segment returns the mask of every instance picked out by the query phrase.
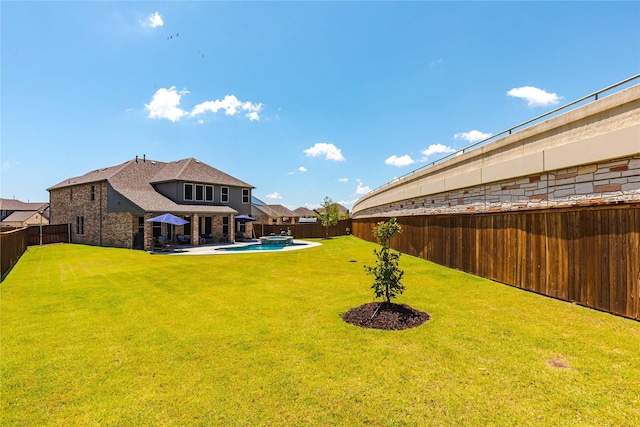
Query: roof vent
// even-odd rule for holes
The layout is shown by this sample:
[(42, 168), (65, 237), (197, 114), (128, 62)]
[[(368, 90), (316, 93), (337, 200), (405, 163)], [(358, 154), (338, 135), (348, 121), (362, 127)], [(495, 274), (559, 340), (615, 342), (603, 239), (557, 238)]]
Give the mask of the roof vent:
[(151, 161), (150, 160), (151, 164), (156, 165), (156, 162), (155, 161)]

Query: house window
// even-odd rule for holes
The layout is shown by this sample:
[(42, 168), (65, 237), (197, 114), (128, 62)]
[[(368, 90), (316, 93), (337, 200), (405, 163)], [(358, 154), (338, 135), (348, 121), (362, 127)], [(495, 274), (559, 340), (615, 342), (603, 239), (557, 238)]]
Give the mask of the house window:
[(77, 216), (76, 219), (76, 234), (81, 235), (85, 234), (84, 233), (84, 217), (82, 216)]
[(245, 204), (249, 204), (250, 200), (250, 190), (248, 189), (243, 189), (242, 192), (242, 203)]
[(193, 200), (193, 184), (186, 184), (185, 182), (184, 187), (184, 200)]
[[(189, 222), (185, 224), (183, 230), (184, 235), (188, 235), (187, 236), (191, 235), (191, 222)], [(191, 221), (191, 219), (189, 216), (185, 216), (184, 219), (188, 221)]]
[(213, 201), (213, 186), (205, 186), (205, 201)]
[(222, 229), (223, 235), (228, 235), (229, 231), (229, 217), (223, 217), (222, 220)]
[(91, 187), (90, 200), (93, 201), (95, 200), (95, 187), (93, 184)]
[(138, 217), (138, 233), (143, 233), (144, 235), (144, 217)]
[(226, 203), (230, 202), (229, 201), (229, 188), (227, 187), (221, 187), (221, 202)]
[(204, 187), (205, 186), (196, 184), (195, 187), (195, 200), (198, 201), (203, 201), (204, 199)]
[(212, 217), (200, 217), (199, 220), (199, 227), (200, 235), (209, 235), (209, 237), (212, 233)]
[(152, 236), (155, 237), (159, 237), (161, 234), (162, 236), (162, 223), (158, 222), (153, 222), (152, 229)]
[(73, 200), (73, 188), (70, 188), (70, 200)]

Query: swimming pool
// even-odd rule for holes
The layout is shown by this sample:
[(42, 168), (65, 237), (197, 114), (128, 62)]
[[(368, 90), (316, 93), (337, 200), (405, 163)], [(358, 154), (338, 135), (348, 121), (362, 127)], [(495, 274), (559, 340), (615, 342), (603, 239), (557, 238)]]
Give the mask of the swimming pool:
[(286, 248), (290, 248), (304, 246), (309, 246), (305, 243), (292, 243), (284, 245), (268, 244), (265, 245), (261, 244), (252, 244), (243, 246), (229, 247), (217, 248), (216, 251), (231, 252), (254, 252), (273, 251), (277, 251), (282, 250)]

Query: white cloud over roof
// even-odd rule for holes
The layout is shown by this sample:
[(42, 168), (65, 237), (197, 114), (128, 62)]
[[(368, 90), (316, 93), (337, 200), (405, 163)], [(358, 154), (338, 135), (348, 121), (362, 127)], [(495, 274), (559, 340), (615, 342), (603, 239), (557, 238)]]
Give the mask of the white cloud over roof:
[(227, 95), (222, 100), (206, 101), (195, 106), (189, 115), (194, 116), (208, 112), (216, 113), (221, 110), (224, 110), (225, 114), (232, 116), (241, 111), (246, 112), (246, 116), (252, 121), (259, 120), (259, 113), (262, 108), (262, 104), (260, 103), (255, 104), (249, 101), (243, 102), (233, 95)]
[(282, 199), (282, 197), (278, 192), (274, 192), (274, 193), (269, 194), (265, 196), (267, 198), (272, 200), (281, 199)]
[(311, 147), (303, 151), (306, 156), (314, 157), (323, 156), (327, 160), (340, 161), (344, 161), (345, 159), (342, 154), (340, 149), (337, 148), (334, 144), (328, 143), (320, 143), (315, 144)]
[(517, 98), (526, 99), (528, 107), (540, 107), (558, 104), (560, 99), (563, 99), (555, 93), (549, 93), (544, 90), (535, 87), (525, 86), (524, 87), (514, 88), (508, 91), (507, 95)]
[(183, 95), (189, 93), (187, 90), (176, 91), (175, 85), (169, 88), (161, 88), (157, 90), (149, 104), (145, 104), (145, 108), (149, 113), (148, 117), (151, 118), (166, 119), (173, 122), (177, 121), (187, 113), (179, 107), (182, 94)]
[[(249, 101), (240, 101), (235, 95), (227, 95), (222, 100), (206, 101), (196, 105), (190, 113), (184, 110), (179, 107), (182, 96), (191, 92), (184, 89), (179, 91), (173, 86), (169, 88), (161, 88), (156, 91), (150, 103), (145, 105), (145, 109), (149, 112), (148, 118), (167, 119), (174, 122), (179, 120), (184, 116), (194, 117), (200, 115), (210, 112), (216, 113), (223, 110), (226, 115), (233, 116), (239, 113), (243, 112), (250, 121), (259, 121), (259, 113), (262, 109), (262, 103), (253, 103)], [(197, 123), (202, 124), (202, 119), (199, 119)]]

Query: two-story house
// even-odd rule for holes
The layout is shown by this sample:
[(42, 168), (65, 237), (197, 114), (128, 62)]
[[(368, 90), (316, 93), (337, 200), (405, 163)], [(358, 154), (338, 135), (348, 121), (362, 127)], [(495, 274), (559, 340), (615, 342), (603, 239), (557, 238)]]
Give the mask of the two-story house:
[[(91, 245), (147, 249), (151, 249), (153, 237), (164, 235), (171, 241), (178, 234), (184, 235), (192, 245), (199, 245), (203, 236), (208, 240), (223, 239), (233, 242), (236, 228), (234, 217), (243, 214), (248, 215), (251, 211), (251, 192), (254, 187), (242, 181), (193, 158), (169, 162), (154, 161), (137, 157), (119, 165), (97, 169), (80, 176), (67, 179), (49, 188), (50, 198), (50, 223), (71, 223), (71, 242)], [(146, 221), (151, 218), (164, 213), (170, 213), (190, 221), (182, 226)]]
[(23, 227), (31, 225), (45, 224), (49, 224), (49, 203), (43, 202), (24, 202), (14, 199), (4, 199), (0, 198), (0, 225), (11, 227)]

